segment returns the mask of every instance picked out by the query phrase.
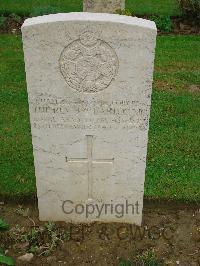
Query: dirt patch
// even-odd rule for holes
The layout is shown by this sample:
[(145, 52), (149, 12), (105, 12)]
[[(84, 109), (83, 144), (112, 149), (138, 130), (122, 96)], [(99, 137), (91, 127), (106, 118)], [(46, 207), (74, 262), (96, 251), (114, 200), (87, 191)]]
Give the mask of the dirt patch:
[(6, 17), (6, 20), (4, 24), (0, 26), (0, 33), (11, 33), (15, 34), (16, 33), (20, 34), (21, 32), (21, 27), (23, 23), (26, 18), (21, 18), (21, 20), (19, 21), (14, 20), (12, 17)]
[[(137, 227), (133, 225), (117, 224), (112, 223), (108, 224), (94, 223), (90, 225), (76, 225), (61, 223), (56, 223), (53, 230), (52, 223), (46, 232), (44, 224), (38, 220), (38, 213), (36, 204), (23, 205), (23, 209), (16, 204), (6, 203), (0, 206), (0, 217), (5, 219), (11, 226), (9, 231), (5, 232), (0, 232), (0, 246), (7, 250), (7, 254), (16, 259), (16, 265), (50, 265), (54, 266), (61, 265), (119, 265), (120, 259), (122, 258), (127, 261), (134, 261), (148, 252), (153, 251), (158, 260), (165, 265), (179, 265), (183, 266), (196, 265), (200, 265), (200, 211), (198, 206), (165, 203), (165, 204), (150, 203), (146, 202), (144, 209), (143, 223), (142, 227)], [(30, 251), (31, 245), (35, 240), (40, 249), (34, 252), (34, 257), (31, 262), (27, 263), (19, 262), (18, 257)], [(47, 253), (43, 252), (45, 245), (50, 244), (52, 240), (47, 234), (52, 230), (51, 236), (57, 237), (57, 246)], [(37, 239), (33, 239), (31, 233), (33, 229), (41, 231)], [(26, 236), (24, 240), (20, 240), (20, 234)], [(27, 207), (30, 214), (26, 214)], [(16, 238), (18, 231), (18, 241)]]
[(166, 90), (174, 90), (178, 89), (175, 87), (177, 86), (167, 81), (163, 80), (154, 80), (153, 85), (156, 89), (161, 91)]
[(194, 24), (193, 21), (189, 21), (184, 19), (180, 17), (176, 17), (172, 19), (173, 21), (173, 32), (176, 34), (198, 34), (196, 35), (200, 34), (200, 28), (199, 26)]
[[(178, 91), (179, 89), (179, 88), (175, 83), (169, 82), (165, 80), (160, 80), (156, 79), (158, 80), (154, 80), (153, 85), (157, 90), (162, 91), (169, 90), (174, 91)], [(199, 85), (191, 84), (191, 85), (187, 86), (189, 85), (185, 85), (180, 89), (183, 90), (191, 92), (189, 93), (197, 94), (197, 96), (200, 92), (200, 87)]]
[(192, 92), (196, 93), (200, 93), (200, 86), (198, 85), (190, 85), (189, 87), (189, 91)]

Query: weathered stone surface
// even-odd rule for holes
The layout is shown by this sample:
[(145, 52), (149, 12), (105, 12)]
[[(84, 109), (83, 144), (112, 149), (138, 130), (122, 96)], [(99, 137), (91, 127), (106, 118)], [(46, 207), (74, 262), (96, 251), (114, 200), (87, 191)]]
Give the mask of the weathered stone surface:
[(40, 219), (45, 220), (80, 222), (102, 221), (111, 222), (124, 222), (140, 224), (142, 218), (143, 196), (145, 173), (152, 82), (156, 29), (154, 22), (136, 18), (107, 14), (79, 13), (59, 14), (34, 18), (26, 20), (22, 28), (31, 124)]
[(86, 12), (103, 13), (116, 13), (117, 10), (124, 10), (125, 8), (125, 0), (83, 0), (83, 11)]

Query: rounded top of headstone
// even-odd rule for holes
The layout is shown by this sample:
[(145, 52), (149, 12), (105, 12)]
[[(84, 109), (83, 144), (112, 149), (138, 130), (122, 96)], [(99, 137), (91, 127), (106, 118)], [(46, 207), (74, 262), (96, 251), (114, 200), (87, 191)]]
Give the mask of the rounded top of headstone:
[(38, 24), (49, 23), (59, 22), (70, 21), (86, 21), (107, 22), (111, 22), (124, 24), (141, 27), (157, 31), (156, 27), (155, 22), (148, 20), (140, 18), (134, 17), (115, 14), (99, 13), (76, 12), (75, 12), (71, 12), (73, 13), (62, 13), (47, 15), (30, 18), (25, 20), (24, 24), (22, 26), (22, 31), (24, 27), (33, 26)]

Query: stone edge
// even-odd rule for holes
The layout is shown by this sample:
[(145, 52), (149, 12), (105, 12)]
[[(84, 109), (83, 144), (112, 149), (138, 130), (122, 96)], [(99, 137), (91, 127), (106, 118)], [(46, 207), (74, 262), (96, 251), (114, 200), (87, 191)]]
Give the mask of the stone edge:
[(140, 18), (128, 16), (114, 14), (100, 13), (78, 12), (74, 12), (70, 13), (62, 13), (47, 15), (30, 18), (26, 19), (23, 24), (21, 28), (22, 29), (24, 28), (41, 24), (57, 22), (74, 21), (87, 21), (106, 22), (111, 22), (125, 24), (129, 25), (142, 27), (150, 29), (157, 31), (156, 25), (155, 22), (148, 20)]

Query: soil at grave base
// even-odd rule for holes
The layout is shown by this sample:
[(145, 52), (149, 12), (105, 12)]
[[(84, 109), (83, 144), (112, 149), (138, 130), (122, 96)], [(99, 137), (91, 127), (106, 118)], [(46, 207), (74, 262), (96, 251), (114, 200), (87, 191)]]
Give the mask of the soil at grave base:
[[(180, 17), (174, 17), (172, 18), (173, 24), (173, 28), (172, 32), (168, 33), (165, 33), (158, 31), (158, 34), (161, 35), (171, 34), (180, 35), (180, 34), (185, 35), (191, 34), (195, 35), (199, 35), (200, 33), (200, 28), (198, 25), (194, 25), (193, 22), (189, 21), (186, 20)], [(23, 23), (23, 22), (26, 18), (27, 17), (23, 17), (21, 20), (21, 22), (18, 22), (14, 20), (10, 17), (7, 17), (7, 21), (6, 21), (5, 25), (0, 27), (0, 33), (14, 33), (20, 34), (21, 32), (21, 27)], [(147, 19), (149, 19), (148, 16), (142, 16), (142, 18)]]
[[(56, 223), (57, 226), (69, 234), (69, 238), (59, 244), (55, 250), (48, 256), (34, 254), (32, 261), (28, 263), (21, 262), (17, 258), (22, 255), (26, 254), (28, 247), (21, 243), (17, 243), (5, 237), (9, 232), (0, 232), (0, 245), (8, 250), (8, 254), (16, 259), (16, 265), (50, 265), (54, 266), (61, 265), (119, 265), (120, 258), (129, 259), (133, 259), (144, 252), (153, 248), (158, 259), (164, 262), (164, 265), (179, 265), (183, 266), (196, 265), (200, 265), (200, 211), (198, 205), (180, 205), (167, 203), (163, 204), (145, 202), (143, 217), (143, 224), (140, 236), (139, 231), (135, 231), (136, 227), (132, 225), (117, 224), (115, 223), (108, 224), (94, 223), (90, 225), (73, 225), (62, 223)], [(27, 205), (23, 204), (24, 209), (29, 208), (29, 218), (20, 215), (16, 213), (16, 209), (19, 208), (18, 204), (8, 203), (4, 203), (0, 208), (0, 217), (5, 219), (11, 226), (11, 231), (17, 224), (22, 227), (27, 231), (33, 230), (34, 222), (36, 227), (40, 226), (44, 224), (38, 220), (38, 213), (36, 203)]]

